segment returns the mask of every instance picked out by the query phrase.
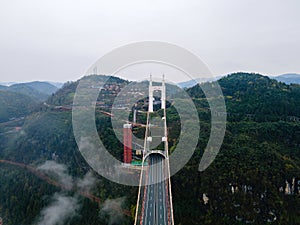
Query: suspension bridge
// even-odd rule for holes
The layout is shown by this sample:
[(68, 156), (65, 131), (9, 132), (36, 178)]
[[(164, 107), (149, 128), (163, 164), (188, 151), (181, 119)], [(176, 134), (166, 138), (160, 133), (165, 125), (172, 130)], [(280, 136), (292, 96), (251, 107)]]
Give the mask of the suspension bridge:
[[(164, 77), (160, 85), (153, 85), (152, 78), (150, 76), (149, 89), (149, 105), (147, 115), (147, 119), (143, 151), (142, 168), (141, 172), (135, 219), (135, 225), (174, 225), (173, 211), (169, 161), (168, 146), (168, 133), (166, 119), (166, 89)], [(163, 111), (163, 115), (160, 119), (153, 120), (154, 111), (153, 106), (153, 98), (154, 92), (161, 92), (161, 108)], [(161, 143), (158, 146), (157, 143)]]

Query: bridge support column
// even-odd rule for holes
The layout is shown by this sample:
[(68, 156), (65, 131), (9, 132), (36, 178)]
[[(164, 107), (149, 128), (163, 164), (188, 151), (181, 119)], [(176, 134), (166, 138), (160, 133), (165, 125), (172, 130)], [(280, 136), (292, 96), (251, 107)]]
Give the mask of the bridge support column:
[(124, 139), (124, 163), (129, 164), (132, 162), (132, 125), (130, 124), (125, 124), (123, 125)]

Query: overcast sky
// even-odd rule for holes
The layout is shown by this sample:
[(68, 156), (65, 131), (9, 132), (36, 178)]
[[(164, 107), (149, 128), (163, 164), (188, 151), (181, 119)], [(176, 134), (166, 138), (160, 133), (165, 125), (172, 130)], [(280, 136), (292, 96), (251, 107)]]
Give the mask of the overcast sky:
[(300, 0), (294, 0), (159, 0), (60, 0), (0, 0), (0, 71), (1, 75), (0, 82), (13, 81), (21, 82), (36, 80), (61, 81), (76, 80), (81, 77), (91, 64), (100, 57), (114, 48), (131, 42), (147, 40), (156, 40), (169, 42), (183, 47), (197, 54), (208, 66), (214, 75), (222, 75), (237, 71), (246, 71), (257, 72), (268, 75), (277, 75), (290, 72), (300, 73)]

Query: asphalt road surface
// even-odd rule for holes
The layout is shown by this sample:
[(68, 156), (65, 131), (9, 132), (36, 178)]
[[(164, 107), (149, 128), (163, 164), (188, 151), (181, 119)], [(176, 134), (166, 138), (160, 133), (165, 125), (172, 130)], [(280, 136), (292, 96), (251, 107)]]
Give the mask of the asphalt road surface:
[(169, 223), (167, 223), (168, 217), (168, 213), (166, 193), (166, 181), (158, 182), (162, 179), (164, 171), (163, 159), (164, 159), (161, 155), (157, 154), (153, 154), (149, 156), (149, 164), (154, 166), (152, 168), (150, 167), (148, 174), (148, 183), (152, 183), (147, 186), (145, 204), (143, 225), (165, 225)]

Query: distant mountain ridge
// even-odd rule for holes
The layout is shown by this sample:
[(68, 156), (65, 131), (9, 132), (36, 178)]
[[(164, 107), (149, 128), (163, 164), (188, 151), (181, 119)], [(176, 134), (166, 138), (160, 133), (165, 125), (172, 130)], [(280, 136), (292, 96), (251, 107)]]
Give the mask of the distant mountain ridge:
[(18, 84), (14, 84), (10, 86), (6, 86), (0, 85), (0, 106), (1, 104), (0, 113), (0, 122), (5, 122), (10, 120), (14, 118), (18, 118), (23, 117), (29, 115), (39, 102), (45, 101), (53, 94), (59, 89), (55, 86), (46, 82), (42, 82), (34, 81), (36, 82), (22, 83)]
[(20, 93), (2, 90), (0, 90), (0, 105), (1, 103), (0, 112), (0, 123), (8, 121), (12, 119), (23, 117), (29, 115), (36, 104), (36, 103), (33, 99), (26, 95)]
[(213, 77), (196, 78), (198, 79), (186, 81), (178, 83), (178, 86), (182, 88), (189, 88), (194, 86), (199, 83), (203, 83), (208, 82), (216, 81), (222, 77), (224, 76), (212, 76)]
[(34, 82), (24, 83), (20, 83), (14, 84), (10, 86), (0, 86), (0, 89), (3, 90), (14, 92), (26, 95), (30, 97), (37, 102), (44, 101), (52, 94), (56, 92), (58, 89), (57, 87), (47, 82), (43, 82), (35, 81)]
[(287, 73), (289, 74), (285, 74), (277, 76), (270, 76), (270, 78), (275, 79), (278, 81), (283, 82), (287, 84), (292, 84), (292, 83), (296, 84), (300, 84), (300, 74), (292, 73)]
[(0, 90), (6, 90), (7, 88), (7, 86), (1, 85), (0, 86)]
[(57, 88), (61, 88), (64, 84), (63, 82), (59, 82), (45, 81), (35, 81), (31, 82), (0, 82), (0, 86), (7, 86), (5, 87), (11, 86), (16, 84), (25, 83), (32, 83), (37, 82), (48, 83), (57, 87)]
[(35, 82), (24, 83), (14, 84), (10, 86), (9, 85), (9, 89), (13, 89), (15, 90), (16, 88), (29, 87), (41, 93), (45, 94), (50, 95), (56, 92), (58, 89), (57, 87), (47, 82), (33, 81)]
[(64, 83), (60, 82), (49, 82), (51, 81), (47, 82), (57, 87), (58, 88), (59, 88), (63, 87)]
[(10, 86), (14, 84), (16, 84), (16, 82), (0, 82), (0, 85), (5, 86)]

